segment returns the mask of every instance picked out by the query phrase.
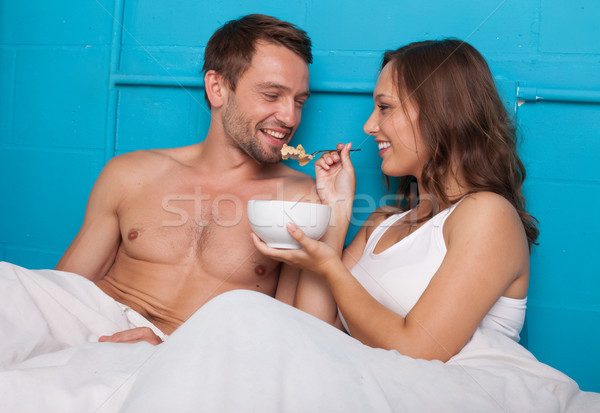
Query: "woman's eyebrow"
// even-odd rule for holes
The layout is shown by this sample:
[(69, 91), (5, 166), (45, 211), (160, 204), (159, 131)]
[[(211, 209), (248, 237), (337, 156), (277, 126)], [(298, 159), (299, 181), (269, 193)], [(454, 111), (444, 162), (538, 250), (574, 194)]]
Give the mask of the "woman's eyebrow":
[(380, 93), (378, 94), (373, 96), (374, 99), (378, 99), (383, 97), (388, 98), (393, 98), (393, 96), (389, 94), (384, 93)]

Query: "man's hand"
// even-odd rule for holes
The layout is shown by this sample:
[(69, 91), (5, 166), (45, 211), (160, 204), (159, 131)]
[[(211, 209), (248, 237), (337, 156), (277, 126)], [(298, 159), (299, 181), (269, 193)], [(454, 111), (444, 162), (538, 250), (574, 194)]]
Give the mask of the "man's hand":
[(100, 336), (99, 342), (127, 343), (136, 343), (140, 342), (145, 341), (151, 344), (157, 345), (163, 342), (149, 327), (139, 327), (133, 329), (122, 331), (114, 334), (110, 336)]

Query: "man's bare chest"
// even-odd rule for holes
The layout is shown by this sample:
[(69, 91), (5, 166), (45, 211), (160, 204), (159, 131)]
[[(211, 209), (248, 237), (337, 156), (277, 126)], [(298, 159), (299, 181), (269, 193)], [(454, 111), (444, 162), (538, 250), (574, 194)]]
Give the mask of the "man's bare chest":
[(177, 265), (194, 266), (201, 265), (204, 270), (220, 271), (225, 267), (237, 267), (239, 272), (254, 273), (256, 265), (268, 271), (277, 265), (258, 253), (251, 241), (246, 209), (248, 200), (255, 198), (273, 198), (277, 196), (277, 187), (248, 183), (228, 186), (223, 184), (205, 185), (189, 185), (168, 181), (151, 185), (147, 185), (138, 192), (130, 194), (121, 204), (118, 212), (122, 241), (121, 247), (129, 257), (143, 261)]

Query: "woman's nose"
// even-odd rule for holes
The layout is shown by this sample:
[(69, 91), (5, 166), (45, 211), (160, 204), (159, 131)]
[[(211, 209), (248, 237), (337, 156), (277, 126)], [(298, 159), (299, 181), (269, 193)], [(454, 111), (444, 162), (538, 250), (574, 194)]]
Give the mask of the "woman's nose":
[(372, 135), (377, 132), (378, 128), (378, 125), (374, 118), (375, 112), (373, 112), (364, 124), (363, 129), (364, 132), (369, 135)]

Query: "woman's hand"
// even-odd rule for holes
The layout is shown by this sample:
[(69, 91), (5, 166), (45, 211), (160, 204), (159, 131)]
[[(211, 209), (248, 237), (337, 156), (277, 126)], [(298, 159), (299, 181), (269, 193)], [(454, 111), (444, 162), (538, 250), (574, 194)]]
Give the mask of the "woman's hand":
[(353, 143), (343, 144), (339, 143), (337, 146), (337, 151), (328, 152), (322, 155), (315, 163), (315, 170), (317, 189), (318, 194), (322, 202), (333, 207), (336, 203), (341, 202), (351, 205), (354, 197), (356, 183), (355, 172), (350, 157), (350, 150)]
[(252, 233), (251, 236), (258, 251), (262, 254), (273, 259), (307, 270), (319, 275), (325, 275), (331, 269), (335, 268), (335, 266), (341, 264), (341, 260), (333, 248), (323, 242), (311, 239), (300, 229), (294, 223), (289, 223), (286, 228), (293, 238), (301, 245), (302, 249), (277, 249), (267, 246), (256, 234)]

